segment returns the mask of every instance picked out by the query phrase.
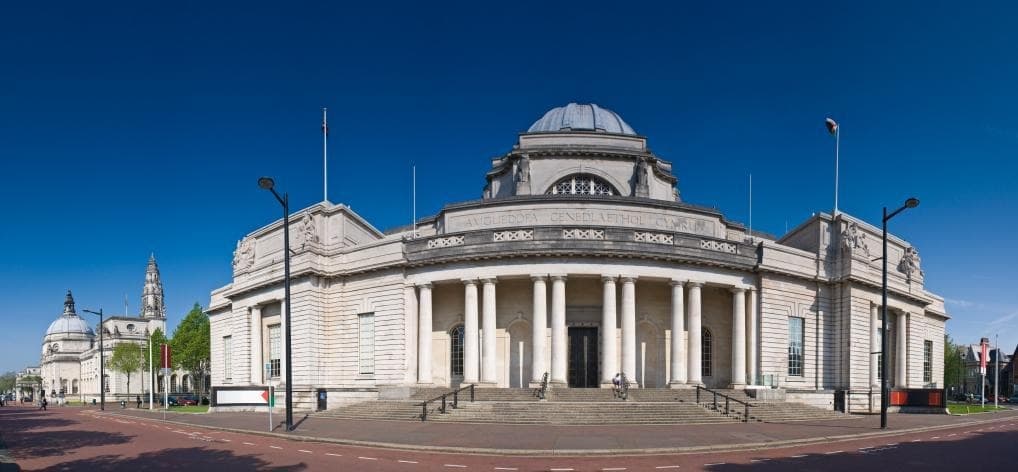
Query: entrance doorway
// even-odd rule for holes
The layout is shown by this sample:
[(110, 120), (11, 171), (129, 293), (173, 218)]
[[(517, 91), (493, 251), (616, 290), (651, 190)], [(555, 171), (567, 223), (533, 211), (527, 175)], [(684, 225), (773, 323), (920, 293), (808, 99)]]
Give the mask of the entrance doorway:
[(568, 332), (569, 356), (568, 361), (568, 384), (570, 388), (599, 388), (598, 353), (598, 327), (569, 327)]

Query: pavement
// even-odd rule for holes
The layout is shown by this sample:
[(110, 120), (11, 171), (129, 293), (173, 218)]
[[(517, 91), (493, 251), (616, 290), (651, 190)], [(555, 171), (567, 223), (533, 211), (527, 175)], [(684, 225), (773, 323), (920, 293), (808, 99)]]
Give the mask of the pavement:
[[(593, 426), (507, 425), (336, 419), (294, 415), (295, 431), (286, 433), (281, 415), (274, 415), (275, 425), (270, 433), (267, 413), (221, 412), (209, 414), (166, 413), (166, 419), (181, 425), (210, 427), (222, 430), (267, 435), (303, 441), (321, 441), (348, 445), (439, 452), (510, 455), (584, 455), (685, 453), (689, 452), (760, 448), (831, 441), (870, 436), (876, 437), (908, 431), (912, 432), (971, 423), (988, 414), (972, 415), (889, 414), (887, 431), (879, 428), (879, 415), (850, 415), (837, 420), (685, 425), (617, 425)], [(114, 408), (108, 413), (146, 419), (164, 417), (162, 412)], [(1018, 410), (1009, 410), (995, 415), (1018, 417)]]
[[(810, 470), (814, 471), (919, 470), (925, 472), (956, 471), (960, 462), (976, 470), (1013, 470), (1012, 447), (1018, 440), (1018, 411), (975, 415), (913, 430), (898, 429), (884, 436), (869, 436), (768, 448), (719, 452), (710, 450), (683, 454), (548, 456), (488, 455), (371, 448), (318, 441), (293, 440), (282, 435), (254, 434), (165, 422), (154, 416), (128, 416), (112, 411), (104, 412), (81, 408), (54, 408), (44, 412), (29, 408), (0, 408), (0, 429), (13, 457), (23, 470), (71, 471), (142, 470), (153, 472), (176, 470), (216, 471), (291, 470), (393, 471), (404, 472), (433, 471), (544, 471), (553, 472), (584, 471), (644, 471), (693, 470), (731, 472), (747, 470), (759, 471)], [(399, 430), (404, 423), (391, 422), (388, 429)], [(506, 438), (487, 436), (488, 443), (497, 443)], [(194, 419), (219, 415), (193, 415)], [(744, 428), (767, 426), (748, 424)], [(695, 430), (703, 426), (685, 427)]]

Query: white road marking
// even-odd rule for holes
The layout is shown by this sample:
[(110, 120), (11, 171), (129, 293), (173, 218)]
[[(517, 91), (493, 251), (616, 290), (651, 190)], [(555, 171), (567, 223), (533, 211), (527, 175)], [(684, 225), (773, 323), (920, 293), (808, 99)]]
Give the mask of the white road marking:
[(282, 447), (271, 445), (268, 447), (275, 449), (282, 449)]
[(466, 465), (450, 464), (443, 464), (444, 467), (457, 468), (464, 468), (468, 467)]
[(838, 450), (840, 451), (836, 451), (826, 452), (825, 455), (831, 455), (843, 453), (845, 451)]
[(953, 437), (957, 435), (956, 433), (951, 433), (953, 434), (949, 434), (948, 437)]
[(617, 467), (615, 468), (603, 468), (600, 470), (605, 471), (622, 471), (627, 469), (623, 467)]
[(869, 449), (873, 449), (873, 447), (862, 447), (857, 449), (860, 451), (869, 450)]
[(223, 440), (221, 441), (227, 442), (231, 442), (231, 440), (229, 439), (224, 439), (226, 438), (220, 440)]
[(256, 444), (248, 442), (243, 442), (244, 445), (248, 445), (253, 446)]
[(918, 439), (913, 439), (915, 440), (910, 441), (914, 443), (915, 442), (919, 442), (922, 440)]
[(403, 463), (411, 464), (415, 464), (419, 463), (417, 461), (399, 460), (398, 461), (398, 462)]
[(723, 462), (719, 462), (721, 463), (713, 463), (703, 464), (704, 467), (714, 466), (718, 465), (722, 465), (726, 464)]
[(670, 465), (666, 466), (660, 466), (654, 467), (657, 469), (673, 469), (680, 468), (680, 466), (676, 465)]
[(306, 450), (298, 450), (298, 452), (308, 453), (312, 453), (312, 451)]
[(494, 470), (499, 470), (514, 471), (518, 470), (518, 468), (504, 467), (494, 467)]
[(935, 436), (930, 439), (940, 439), (940, 436)]
[(369, 460), (379, 460), (376, 458), (368, 457), (358, 456), (358, 459)]
[(808, 456), (806, 455), (793, 455), (788, 457), (792, 458), (802, 458)]
[(341, 454), (329, 453), (325, 453), (325, 455), (330, 456), (340, 457), (342, 456)]
[(768, 459), (753, 459), (749, 461), (752, 463), (765, 462), (770, 460)]

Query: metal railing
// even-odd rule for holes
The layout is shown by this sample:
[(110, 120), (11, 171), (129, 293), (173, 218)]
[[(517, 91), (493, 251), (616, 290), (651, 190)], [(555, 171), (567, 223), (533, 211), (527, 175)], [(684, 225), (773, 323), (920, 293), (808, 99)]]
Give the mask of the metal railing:
[[(733, 410), (730, 403), (733, 402), (743, 405), (743, 409), (742, 422), (749, 422), (749, 412), (750, 404), (741, 400), (736, 399), (724, 394), (698, 385), (696, 388), (696, 404), (703, 406), (708, 407), (727, 416), (732, 416)], [(712, 400), (701, 402), (701, 390), (712, 396)], [(720, 407), (718, 397), (722, 397), (724, 409), (722, 413)]]
[(546, 399), (547, 392), (549, 384), (549, 373), (545, 372), (542, 377), (541, 383), (539, 387), (535, 390), (534, 394), (538, 398), (542, 400)]
[(459, 393), (469, 389), (470, 395), (470, 403), (475, 401), (475, 384), (471, 384), (459, 388), (450, 392), (444, 393), (431, 399), (425, 401), (421, 403), (422, 410), (421, 421), (426, 421), (428, 416), (428, 404), (431, 403), (441, 401), (441, 406), (437, 408), (440, 413), (447, 413), (447, 408), (448, 404), (447, 397), (452, 397), (452, 408), (458, 408)]

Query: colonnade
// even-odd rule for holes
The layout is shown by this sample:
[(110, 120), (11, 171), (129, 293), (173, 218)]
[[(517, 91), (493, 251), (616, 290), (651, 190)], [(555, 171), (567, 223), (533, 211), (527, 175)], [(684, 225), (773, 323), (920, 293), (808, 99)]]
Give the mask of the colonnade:
[[(909, 316), (907, 312), (888, 309), (888, 315), (896, 311), (896, 336), (894, 388), (907, 388), (908, 342), (908, 322)], [(881, 321), (880, 317), (881, 307), (875, 304), (871, 304), (870, 322), (871, 326), (870, 347), (870, 385), (874, 387), (880, 387), (880, 359), (879, 354), (881, 350)]]
[[(566, 274), (538, 274), (531, 275), (533, 299), (531, 381), (540, 383), (545, 372), (549, 373), (551, 384), (567, 384), (568, 332), (566, 316)], [(631, 381), (635, 381), (637, 358), (636, 331), (636, 276), (603, 275), (601, 279), (603, 287), (601, 326), (601, 384), (610, 385), (615, 372), (623, 372)], [(495, 384), (497, 380), (496, 365), (496, 277), (463, 279), (464, 301), (463, 383)], [(670, 377), (669, 386), (677, 388), (704, 384), (701, 373), (702, 281), (670, 280), (671, 294), (670, 327), (672, 332)], [(756, 383), (757, 365), (757, 300), (755, 287), (729, 287), (732, 297), (732, 357), (731, 388), (737, 388)], [(432, 365), (432, 341), (433, 319), (431, 282), (417, 285), (418, 338), (417, 377), (419, 384), (433, 384)], [(548, 286), (551, 282), (550, 325), (551, 331), (550, 366), (545, 366), (545, 358), (548, 321)], [(617, 365), (617, 318), (621, 325), (621, 369)], [(483, 301), (478, 322), (478, 284), (482, 285)], [(617, 291), (621, 283), (621, 307), (617, 307)], [(683, 331), (691, 333), (683, 343)]]

